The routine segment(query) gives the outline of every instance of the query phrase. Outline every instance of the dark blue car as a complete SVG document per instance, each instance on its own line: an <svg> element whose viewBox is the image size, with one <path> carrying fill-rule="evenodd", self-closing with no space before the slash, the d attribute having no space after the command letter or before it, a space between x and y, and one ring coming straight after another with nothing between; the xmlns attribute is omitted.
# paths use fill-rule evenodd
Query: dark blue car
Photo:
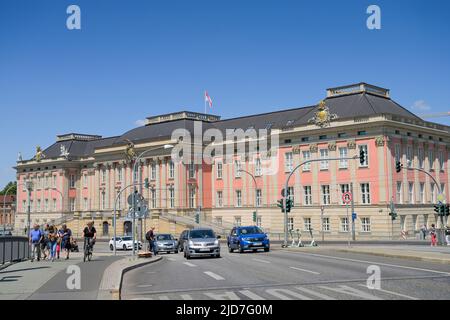
<svg viewBox="0 0 450 320"><path fill-rule="evenodd" d="M236 227L232 229L230 234L227 239L228 248L230 253L234 252L234 250L239 250L240 254L248 250L255 252L259 249L264 249L265 253L270 251L270 241L268 237L259 227L255 226L248 226L246 227Z"/></svg>

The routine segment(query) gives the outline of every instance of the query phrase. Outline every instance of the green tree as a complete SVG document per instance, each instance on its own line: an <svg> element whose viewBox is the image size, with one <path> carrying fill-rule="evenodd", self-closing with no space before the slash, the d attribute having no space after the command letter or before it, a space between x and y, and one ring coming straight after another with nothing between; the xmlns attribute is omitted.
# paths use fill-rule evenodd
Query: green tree
<svg viewBox="0 0 450 320"><path fill-rule="evenodd" d="M5 195L6 191L11 187L13 187L8 191L8 195L15 195L17 192L17 182L9 182L4 188L1 192L0 190L0 195Z"/></svg>

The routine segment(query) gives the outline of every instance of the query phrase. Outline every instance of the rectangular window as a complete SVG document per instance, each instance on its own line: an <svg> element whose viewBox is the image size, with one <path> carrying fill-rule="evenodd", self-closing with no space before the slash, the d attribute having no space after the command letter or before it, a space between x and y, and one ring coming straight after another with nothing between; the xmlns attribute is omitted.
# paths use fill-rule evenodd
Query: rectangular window
<svg viewBox="0 0 450 320"><path fill-rule="evenodd" d="M70 211L73 212L75 211L75 198L71 198L70 201Z"/></svg>
<svg viewBox="0 0 450 320"><path fill-rule="evenodd" d="M328 170L329 165L328 156L328 149L320 149L320 160L321 158L320 166L320 170Z"/></svg>
<svg viewBox="0 0 450 320"><path fill-rule="evenodd" d="M88 187L88 176L89 175L85 174L83 176L83 187L86 188ZM118 170L121 171L121 169ZM121 181L120 179L119 181Z"/></svg>
<svg viewBox="0 0 450 320"><path fill-rule="evenodd" d="M255 176L261 176L262 174L261 163L261 159L259 158L257 158L255 162Z"/></svg>
<svg viewBox="0 0 450 320"><path fill-rule="evenodd" d="M288 230L290 231L294 230L294 219L293 217L289 217L288 220Z"/></svg>
<svg viewBox="0 0 450 320"><path fill-rule="evenodd" d="M423 148L419 148L418 150L418 154L419 168L424 169L424 152Z"/></svg>
<svg viewBox="0 0 450 320"><path fill-rule="evenodd" d="M322 204L325 205L329 205L331 201L330 198L330 186L328 185L323 185L321 186L322 196Z"/></svg>
<svg viewBox="0 0 450 320"><path fill-rule="evenodd" d="M414 202L414 184L411 182L409 182L408 185L408 202L409 204L413 204Z"/></svg>
<svg viewBox="0 0 450 320"><path fill-rule="evenodd" d="M340 231L343 232L349 232L349 227L348 218L346 217L340 219Z"/></svg>
<svg viewBox="0 0 450 320"><path fill-rule="evenodd" d="M175 190L173 186L172 186L170 187L169 188L169 207L171 208L175 208Z"/></svg>
<svg viewBox="0 0 450 320"><path fill-rule="evenodd" d="M444 171L444 154L441 150L439 153L439 167L440 171Z"/></svg>
<svg viewBox="0 0 450 320"><path fill-rule="evenodd" d="M295 203L295 200L294 195L295 197L294 191L294 187L288 187L288 196L290 200L292 200L293 203Z"/></svg>
<svg viewBox="0 0 450 320"><path fill-rule="evenodd" d="M157 204L156 199L157 201L156 189L152 188L151 191L151 206L153 209L157 207Z"/></svg>
<svg viewBox="0 0 450 320"><path fill-rule="evenodd" d="M38 176L37 179L37 189L41 189L42 187L42 180L40 176Z"/></svg>
<svg viewBox="0 0 450 320"><path fill-rule="evenodd" d="M407 167L410 168L413 166L412 152L412 148L411 146L407 146L406 153Z"/></svg>
<svg viewBox="0 0 450 320"><path fill-rule="evenodd" d="M218 216L216 218L215 216L215 221L217 225L221 226L223 222L223 221L222 217Z"/></svg>
<svg viewBox="0 0 450 320"><path fill-rule="evenodd" d="M288 152L286 153L285 154L285 172L291 172L293 169L293 154L292 152Z"/></svg>
<svg viewBox="0 0 450 320"><path fill-rule="evenodd" d="M235 216L234 219L234 223L236 227L240 227L242 222L241 221L241 217L239 216Z"/></svg>
<svg viewBox="0 0 450 320"><path fill-rule="evenodd" d="M157 170L156 164L154 163L152 163L151 166L151 180L154 180L152 181L156 180Z"/></svg>
<svg viewBox="0 0 450 320"><path fill-rule="evenodd" d="M73 188L71 189L75 188L75 175L70 175L70 188Z"/></svg>
<svg viewBox="0 0 450 320"><path fill-rule="evenodd" d="M217 191L217 207L223 207L223 191Z"/></svg>
<svg viewBox="0 0 450 320"><path fill-rule="evenodd" d="M195 164L190 164L188 165L189 177L190 179L194 179L195 178L195 174L196 168Z"/></svg>
<svg viewBox="0 0 450 320"><path fill-rule="evenodd" d="M311 230L311 218L304 218L304 231L308 231Z"/></svg>
<svg viewBox="0 0 450 320"><path fill-rule="evenodd" d="M40 198L37 202L37 212L41 212L42 208L41 207L41 201Z"/></svg>
<svg viewBox="0 0 450 320"><path fill-rule="evenodd" d="M429 150L428 157L429 162L429 166L430 170L434 169L434 152L431 150Z"/></svg>
<svg viewBox="0 0 450 320"><path fill-rule="evenodd" d="M236 193L236 205L237 207L241 207L242 205L242 194L241 190L237 190Z"/></svg>
<svg viewBox="0 0 450 320"><path fill-rule="evenodd" d="M241 161L239 160L235 160L234 164L235 170L235 178L240 178L242 174L241 169Z"/></svg>
<svg viewBox="0 0 450 320"><path fill-rule="evenodd" d="M222 162L218 162L217 165L217 177L218 179L222 179L223 173L223 166Z"/></svg>
<svg viewBox="0 0 450 320"><path fill-rule="evenodd" d="M101 174L101 181L102 183L106 183L106 169L102 169Z"/></svg>
<svg viewBox="0 0 450 320"><path fill-rule="evenodd" d="M348 149L345 147L341 148L339 148L339 153L340 157L339 164L339 168L342 169L348 168L348 160L346 159L344 159L348 157Z"/></svg>
<svg viewBox="0 0 450 320"><path fill-rule="evenodd" d="M105 210L106 208L106 196L105 192L102 192L101 195L101 210Z"/></svg>
<svg viewBox="0 0 450 320"><path fill-rule="evenodd" d="M368 183L364 183L360 185L361 189L362 204L369 204L371 203L370 194L370 190L369 185Z"/></svg>
<svg viewBox="0 0 450 320"><path fill-rule="evenodd" d="M52 177L53 181L52 182L52 187L55 188L56 188L57 184L57 177L58 176L54 175Z"/></svg>
<svg viewBox="0 0 450 320"><path fill-rule="evenodd" d="M359 145L359 152L364 151L365 155L365 160L362 164L359 162L358 162L360 167L367 167L369 164L369 159L368 146L366 145Z"/></svg>
<svg viewBox="0 0 450 320"><path fill-rule="evenodd" d="M364 232L371 232L371 222L369 217L362 217L361 220L361 231Z"/></svg>
<svg viewBox="0 0 450 320"><path fill-rule="evenodd" d="M325 219L324 217L322 223L323 229L324 232L329 232L330 230L330 218L326 217Z"/></svg>
<svg viewBox="0 0 450 320"><path fill-rule="evenodd" d="M302 152L303 158L303 162L311 160L311 152L308 150ZM311 169L311 163L307 163L303 165L303 171L310 171Z"/></svg>
<svg viewBox="0 0 450 320"><path fill-rule="evenodd" d="M305 186L303 187L304 193L304 205L312 205L312 199L311 186Z"/></svg>
<svg viewBox="0 0 450 320"><path fill-rule="evenodd" d="M433 183L431 183L430 186L430 192L431 198L431 202L434 203L436 202L435 184Z"/></svg>
<svg viewBox="0 0 450 320"><path fill-rule="evenodd" d="M189 208L195 208L195 188L192 188L192 186L189 190Z"/></svg>
<svg viewBox="0 0 450 320"><path fill-rule="evenodd" d="M49 203L48 199L45 199L44 204L44 210L45 212L49 212Z"/></svg>
<svg viewBox="0 0 450 320"><path fill-rule="evenodd" d="M88 202L88 198L84 198L83 203L83 207L84 211L88 211L89 209ZM117 208L120 210L120 207Z"/></svg>
<svg viewBox="0 0 450 320"><path fill-rule="evenodd" d="M420 202L421 204L425 204L425 185L424 183L420 183Z"/></svg>
<svg viewBox="0 0 450 320"><path fill-rule="evenodd" d="M121 167L117 168L117 180L118 182L122 182L123 180L123 169L124 168Z"/></svg>
<svg viewBox="0 0 450 320"><path fill-rule="evenodd" d="M53 211L56 212L57 210L57 200L55 199L54 198L52 204L53 202Z"/></svg>
<svg viewBox="0 0 450 320"><path fill-rule="evenodd" d="M402 190L402 182L397 182L396 189L396 199L397 203L401 204L403 203Z"/></svg>
<svg viewBox="0 0 450 320"><path fill-rule="evenodd" d="M169 175L168 173L169 179L174 179L175 173L175 165L173 161L171 159L169 162Z"/></svg>
<svg viewBox="0 0 450 320"><path fill-rule="evenodd" d="M341 197L341 204L344 204L342 197L344 194L350 192L350 188L349 184L341 184L340 187L341 195L340 199Z"/></svg>
<svg viewBox="0 0 450 320"><path fill-rule="evenodd" d="M396 144L395 147L395 160L396 162L400 162L401 160L401 149L399 144Z"/></svg>
<svg viewBox="0 0 450 320"><path fill-rule="evenodd" d="M256 205L257 207L261 207L262 205L262 191L261 189L257 189L256 192Z"/></svg>

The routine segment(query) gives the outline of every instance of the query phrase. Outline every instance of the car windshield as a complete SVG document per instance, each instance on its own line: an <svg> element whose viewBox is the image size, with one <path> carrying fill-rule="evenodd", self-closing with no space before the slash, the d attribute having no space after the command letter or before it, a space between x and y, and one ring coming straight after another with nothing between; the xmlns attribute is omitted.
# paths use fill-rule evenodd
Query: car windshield
<svg viewBox="0 0 450 320"><path fill-rule="evenodd" d="M240 233L241 235L252 234L263 234L262 230L260 228L256 227L248 227L240 229Z"/></svg>
<svg viewBox="0 0 450 320"><path fill-rule="evenodd" d="M132 241L132 237L123 237L122 240L125 241Z"/></svg>
<svg viewBox="0 0 450 320"><path fill-rule="evenodd" d="M172 240L173 240L173 237L170 235L159 235L156 237L157 241Z"/></svg>
<svg viewBox="0 0 450 320"><path fill-rule="evenodd" d="M190 238L197 239L214 238L215 238L215 234L214 234L213 230L192 230L190 233Z"/></svg>

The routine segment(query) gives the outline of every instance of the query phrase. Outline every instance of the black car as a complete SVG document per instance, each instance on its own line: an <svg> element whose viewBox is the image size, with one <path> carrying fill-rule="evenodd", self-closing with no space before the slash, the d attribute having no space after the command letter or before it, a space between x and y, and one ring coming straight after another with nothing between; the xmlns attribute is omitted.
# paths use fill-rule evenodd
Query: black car
<svg viewBox="0 0 450 320"><path fill-rule="evenodd" d="M189 230L184 230L181 234L178 241L178 248L180 252L183 252L184 249L184 245L188 238Z"/></svg>

